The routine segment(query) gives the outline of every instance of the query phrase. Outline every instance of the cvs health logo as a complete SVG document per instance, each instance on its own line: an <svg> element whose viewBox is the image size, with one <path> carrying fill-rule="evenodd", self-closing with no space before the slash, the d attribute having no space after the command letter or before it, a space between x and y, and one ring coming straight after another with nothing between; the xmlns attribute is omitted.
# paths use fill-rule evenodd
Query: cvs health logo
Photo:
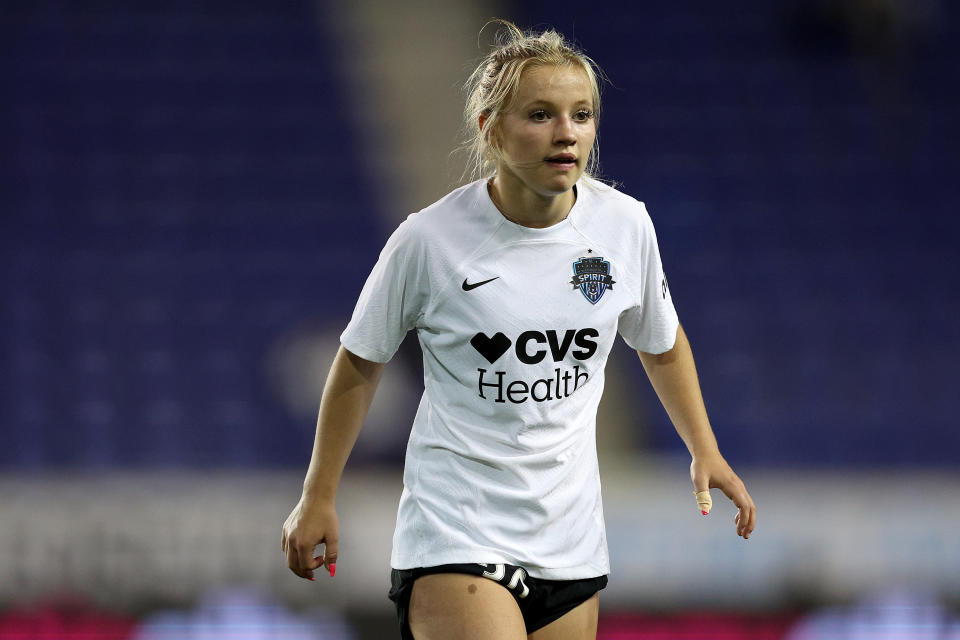
<svg viewBox="0 0 960 640"><path fill-rule="evenodd" d="M537 364L546 357L549 350L538 345L547 345L554 362L561 362L573 343L578 347L571 355L578 360L586 360L596 352L597 344L593 339L599 337L599 332L592 328L565 331L562 340L554 329L543 333L536 331L525 331L518 336L515 345L516 357L525 364ZM507 336L499 332L490 337L480 331L470 341L472 346L486 359L492 364L511 348L512 342Z"/></svg>
<svg viewBox="0 0 960 640"><path fill-rule="evenodd" d="M593 328L569 329L561 332L556 330L534 331L524 331L513 341L500 331L489 337L483 332L476 333L470 341L475 350L492 365L512 348L518 360L527 365L537 365L549 356L555 364L564 361L568 354L578 361L587 360L595 354L598 348L599 331ZM574 365L572 369L555 367L550 377L531 380L519 380L505 381L506 371L494 371L489 374L486 369L478 368L478 396L487 400L485 388L494 402L501 403L509 402L519 404L529 399L535 402L558 400L567 397L589 379L588 372L580 370L580 365Z"/></svg>

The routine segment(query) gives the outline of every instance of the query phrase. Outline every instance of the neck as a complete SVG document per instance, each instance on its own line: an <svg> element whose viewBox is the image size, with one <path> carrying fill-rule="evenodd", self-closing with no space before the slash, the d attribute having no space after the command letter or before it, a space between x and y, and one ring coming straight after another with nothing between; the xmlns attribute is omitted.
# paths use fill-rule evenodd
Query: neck
<svg viewBox="0 0 960 640"><path fill-rule="evenodd" d="M504 217L517 224L533 228L544 228L552 226L566 219L576 200L576 194L573 188L560 194L546 196L533 192L518 180L507 177L501 172L488 182L488 190L493 201Z"/></svg>

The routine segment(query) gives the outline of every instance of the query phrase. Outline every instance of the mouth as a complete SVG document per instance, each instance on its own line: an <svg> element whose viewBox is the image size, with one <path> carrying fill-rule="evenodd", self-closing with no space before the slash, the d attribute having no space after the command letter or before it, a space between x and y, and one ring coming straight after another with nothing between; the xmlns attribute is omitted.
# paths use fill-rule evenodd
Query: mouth
<svg viewBox="0 0 960 640"><path fill-rule="evenodd" d="M577 158L574 154L564 153L563 154L559 154L545 158L545 162L553 166L560 168L571 168L575 166L577 162Z"/></svg>

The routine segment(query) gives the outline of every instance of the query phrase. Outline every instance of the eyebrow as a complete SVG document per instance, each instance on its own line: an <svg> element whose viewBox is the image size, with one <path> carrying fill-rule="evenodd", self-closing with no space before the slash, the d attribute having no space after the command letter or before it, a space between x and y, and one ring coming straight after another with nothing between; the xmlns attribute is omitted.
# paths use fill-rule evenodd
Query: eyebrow
<svg viewBox="0 0 960 640"><path fill-rule="evenodd" d="M546 100L538 99L524 104L522 108L527 109L533 107L542 105L551 107L556 106L551 102ZM574 103L574 106L578 106L585 105L592 108L592 100L582 99Z"/></svg>

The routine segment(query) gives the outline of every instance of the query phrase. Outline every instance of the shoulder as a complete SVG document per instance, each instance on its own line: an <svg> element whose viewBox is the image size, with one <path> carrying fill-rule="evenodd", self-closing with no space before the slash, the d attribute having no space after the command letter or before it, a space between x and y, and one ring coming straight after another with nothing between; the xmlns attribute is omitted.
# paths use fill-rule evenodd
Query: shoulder
<svg viewBox="0 0 960 640"><path fill-rule="evenodd" d="M441 233L457 220L462 217L461 213L469 208L471 185L466 185L451 192L439 200L416 212L410 214L394 229L388 244L395 244L399 242L421 242L426 238L437 233Z"/></svg>
<svg viewBox="0 0 960 640"><path fill-rule="evenodd" d="M482 197L485 193L482 181L477 181L462 186L454 190L435 202L408 217L405 223L410 229L411 233L438 235L459 233L461 227L468 226L481 218L482 204Z"/></svg>
<svg viewBox="0 0 960 640"><path fill-rule="evenodd" d="M583 189L585 204L582 214L577 220L578 225L583 233L613 245L633 245L644 236L653 232L653 225L645 203L611 186L590 178L585 177L579 182Z"/></svg>
<svg viewBox="0 0 960 640"><path fill-rule="evenodd" d="M476 249L479 239L489 237L495 231L496 225L489 214L485 182L481 180L467 184L452 191L442 198L417 212L410 214L398 227L391 238L391 243L401 243L419 252L421 259L440 259L453 260L458 255L471 252Z"/></svg>

